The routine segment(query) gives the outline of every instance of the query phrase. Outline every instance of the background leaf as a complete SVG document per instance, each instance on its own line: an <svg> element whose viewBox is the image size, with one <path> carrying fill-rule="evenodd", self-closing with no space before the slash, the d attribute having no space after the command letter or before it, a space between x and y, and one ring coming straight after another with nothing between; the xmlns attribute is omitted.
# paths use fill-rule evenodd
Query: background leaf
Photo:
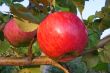
<svg viewBox="0 0 110 73"><path fill-rule="evenodd" d="M70 73L86 73L87 72L87 68L84 62L82 60L81 62L81 57L79 57L77 58L72 61L66 63L62 63L60 64L67 68L69 68ZM63 71L58 69L59 68L54 67L50 65L42 65L41 68L41 72L43 73L47 72L45 73L63 73Z"/></svg>
<svg viewBox="0 0 110 73"><path fill-rule="evenodd" d="M21 2L25 0L23 0L13 0L13 2Z"/></svg>
<svg viewBox="0 0 110 73"><path fill-rule="evenodd" d="M34 14L33 11L30 10L24 7L23 5L19 4L14 4L13 6L12 4L10 8L12 13L16 16L20 18L23 18L31 22L33 22L37 23L37 19L36 18L33 14ZM19 10L19 11L18 12L18 10Z"/></svg>
<svg viewBox="0 0 110 73"><path fill-rule="evenodd" d="M110 18L109 20L110 14L110 8L106 7L103 7L101 11L100 12L96 12L96 16L100 18L101 20L101 21L99 25L100 30L102 31L110 27L109 22L110 24Z"/></svg>
<svg viewBox="0 0 110 73"><path fill-rule="evenodd" d="M105 6L109 8L110 8L110 0L106 0Z"/></svg>
<svg viewBox="0 0 110 73"><path fill-rule="evenodd" d="M58 10L57 6L58 8L59 6L59 10L66 11L67 10L68 12L68 9L71 13L72 12L76 14L77 12L76 7L73 2L72 0L59 0L61 1L57 0L56 1L56 5L55 6L57 7L54 7Z"/></svg>
<svg viewBox="0 0 110 73"><path fill-rule="evenodd" d="M10 45L5 39L4 41L0 41L0 54L5 53L9 48L10 50Z"/></svg>
<svg viewBox="0 0 110 73"><path fill-rule="evenodd" d="M4 41L4 35L2 31L0 31L0 41Z"/></svg>
<svg viewBox="0 0 110 73"><path fill-rule="evenodd" d="M34 43L32 49L33 47L33 52L35 55L36 56L40 56L41 55L41 51L37 42Z"/></svg>
<svg viewBox="0 0 110 73"><path fill-rule="evenodd" d="M110 63L110 43L106 44L102 50L102 51L99 52L99 56L101 61L105 63Z"/></svg>
<svg viewBox="0 0 110 73"><path fill-rule="evenodd" d="M29 20L25 20L21 18L20 19L16 18L14 18L15 21L18 26L22 31L27 32L31 32L37 30L38 24L33 23L28 21Z"/></svg>
<svg viewBox="0 0 110 73"><path fill-rule="evenodd" d="M24 68L19 71L19 73L40 73L40 69L36 67L37 68Z"/></svg>
<svg viewBox="0 0 110 73"><path fill-rule="evenodd" d="M92 69L95 69L97 71L108 71L108 63L104 63L100 62Z"/></svg>
<svg viewBox="0 0 110 73"><path fill-rule="evenodd" d="M74 3L79 10L82 15L83 8L84 10L85 0L73 0Z"/></svg>
<svg viewBox="0 0 110 73"><path fill-rule="evenodd" d="M2 66L0 69L0 73L18 73L19 69L19 67L17 66Z"/></svg>
<svg viewBox="0 0 110 73"><path fill-rule="evenodd" d="M96 66L97 65L99 61L99 57L96 55L92 54L88 54L84 56L83 55L83 59L86 64L88 68L92 68Z"/></svg>

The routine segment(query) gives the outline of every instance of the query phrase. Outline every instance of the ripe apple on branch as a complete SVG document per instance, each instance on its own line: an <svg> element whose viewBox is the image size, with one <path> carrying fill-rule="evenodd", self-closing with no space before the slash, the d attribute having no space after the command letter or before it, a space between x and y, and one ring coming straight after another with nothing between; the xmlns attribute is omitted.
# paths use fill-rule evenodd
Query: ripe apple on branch
<svg viewBox="0 0 110 73"><path fill-rule="evenodd" d="M68 12L56 12L49 14L40 24L37 31L35 28L34 26L34 30L30 30L29 32L25 31L27 32L24 31L28 29L22 29L19 24L23 24L23 22L15 18L12 18L5 26L3 32L5 37L9 43L15 47L28 46L30 46L29 45L33 38L35 38L36 32L37 32L37 39L41 49L46 55L55 60L59 62L67 62L75 58L80 55L83 51L87 43L88 39L88 35L87 30L84 24L75 14ZM36 27L37 29L37 26Z"/></svg>
<svg viewBox="0 0 110 73"><path fill-rule="evenodd" d="M84 24L76 15L69 12L57 12L50 14L41 22L39 28L38 26L37 35L37 39L41 48L42 51L48 56L52 58L60 61L61 62L65 61L63 62L69 61L78 56L82 53L87 43L88 39L88 37L87 30ZM25 46L29 45L29 44L35 36L36 34L36 29L30 32L23 32L19 25L20 23L20 21L14 18L7 23L4 29L4 35L5 37L10 43L12 45L15 47Z"/></svg>
<svg viewBox="0 0 110 73"><path fill-rule="evenodd" d="M91 38L94 42L93 36L98 34L98 37L100 36L99 34L101 33L97 32L97 28L99 32L100 31L103 31L98 29L100 27L102 27L102 23L100 26L98 26L100 21L103 22L109 18L107 16L105 19L101 17L98 21L96 21L95 16L88 18L88 21L82 19L82 20L76 15L76 11L74 11L78 8L80 12L82 12L84 4L85 1L81 0L83 1L67 0L68 1L60 0L40 0L38 1L34 0L30 0L30 3L28 7L27 8L22 6L22 5L14 3L8 5L10 8L10 12L9 17L11 13L13 17L4 25L2 26L0 23L0 32L3 31L5 39L5 41L11 43L9 44L16 48L17 48L17 50L22 47L29 48L25 51L28 55L17 57L18 56L10 57L0 57L0 65L5 66L9 65L14 66L25 66L29 65L33 66L38 65L52 65L57 67L64 71L66 73L72 72L68 67L61 65L64 64L71 62L69 61L73 61L78 58L77 57L81 56L81 58L82 58L87 55L87 56L90 55L95 52L95 53L99 54L100 52L98 51L100 47L102 49L105 45L107 43L110 41L110 36L106 37L105 38L101 40L98 38L98 42L88 48L88 45L91 45ZM33 47L35 43L36 42L40 45L35 47L39 47L40 51L44 53L45 55L46 56L39 55L41 56L36 56L35 53L32 52L36 50ZM91 33L93 34L92 39L91 37ZM105 29L106 27L102 28L100 29ZM0 42L1 44L1 39ZM12 1L14 0L10 0ZM94 22L93 20L94 18Z"/></svg>
<svg viewBox="0 0 110 73"><path fill-rule="evenodd" d="M41 22L39 26L35 25L32 24L27 21L24 20L20 21L19 19L13 18L8 21L3 30L4 34L5 37L10 44L15 47L28 46L30 47L28 51L30 55L31 59L31 61L29 57L21 58L0 58L0 65L17 65L21 66L22 65L26 65L51 64L61 69L66 73L68 73L68 70L67 70L58 63L59 62L67 62L72 60L84 54L84 55L95 50L96 50L106 43L110 40L109 38L106 38L106 42L105 39L98 43L96 47L96 48L93 49L84 53L84 49L86 46L88 42L88 32L82 20L81 20L74 14L70 12L66 12L60 11L59 12L55 12L50 14ZM37 34L37 40L39 44L41 51L45 53L47 57L46 58L41 56L40 57L36 57L32 58L32 44L34 43L31 43L34 37L35 39ZM29 26L24 23L30 24L33 26L28 28L26 26ZM22 24L24 24L24 26L19 26ZM25 27L27 28L23 28Z"/></svg>
<svg viewBox="0 0 110 73"><path fill-rule="evenodd" d="M33 31L30 31L26 32L21 29L20 28L19 24L23 24L23 22L19 23L21 21L14 18L12 18L5 26L3 31L4 33L5 38L9 41L9 43L15 47L23 47L28 46L33 38L35 37L36 33L36 32L37 27L36 26L36 30L35 28ZM22 28L22 27L21 26L21 28ZM27 29L26 28L26 30L27 30Z"/></svg>
<svg viewBox="0 0 110 73"><path fill-rule="evenodd" d="M88 37L88 32L84 24L75 14L68 12L57 12L53 13L47 16L40 24L37 31L37 39L41 49L45 54L51 58L52 58L61 62L66 62L71 60L78 56L83 52L86 45L87 45Z"/></svg>

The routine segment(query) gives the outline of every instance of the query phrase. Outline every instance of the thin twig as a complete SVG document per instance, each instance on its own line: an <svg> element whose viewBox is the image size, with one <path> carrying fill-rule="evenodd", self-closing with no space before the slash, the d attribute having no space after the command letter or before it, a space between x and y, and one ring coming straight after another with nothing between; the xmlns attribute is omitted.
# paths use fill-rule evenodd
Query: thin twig
<svg viewBox="0 0 110 73"><path fill-rule="evenodd" d="M3 66L9 66L7 65L12 66L23 66L31 64L31 63L28 59L27 57L22 57L24 58L19 57L21 58L15 57L0 57L0 65Z"/></svg>
<svg viewBox="0 0 110 73"><path fill-rule="evenodd" d="M103 48L105 44L108 44L106 43L110 42L110 35L108 35L108 36L104 38L101 40L100 41L97 45L96 47L99 48Z"/></svg>
<svg viewBox="0 0 110 73"><path fill-rule="evenodd" d="M94 47L88 50L87 50L80 55L81 57L81 55L85 55L89 53L91 53L95 51L100 48L103 48L105 44L106 45L109 41L110 43L110 35L108 35L108 36L100 40L100 42Z"/></svg>
<svg viewBox="0 0 110 73"><path fill-rule="evenodd" d="M28 56L30 59L31 60L33 56L32 47L33 43L35 42L35 38L33 38L29 45L28 50Z"/></svg>
<svg viewBox="0 0 110 73"><path fill-rule="evenodd" d="M71 68L67 65L69 64L64 63L60 64L62 65L70 72L68 73L72 73Z"/></svg>
<svg viewBox="0 0 110 73"><path fill-rule="evenodd" d="M38 57L34 59L33 59L32 63L34 64L38 64L37 65L39 64L42 65L40 64L45 65L52 65L64 71L64 73L69 73L68 70L61 65L55 61L47 57L43 56L39 57Z"/></svg>
<svg viewBox="0 0 110 73"><path fill-rule="evenodd" d="M21 66L34 65L52 65L64 71L64 73L69 73L68 70L55 61L45 56L41 56L39 57L35 57L32 61L28 59L30 58L28 57L19 58L11 57L0 57L0 65L5 66L11 65L12 66Z"/></svg>

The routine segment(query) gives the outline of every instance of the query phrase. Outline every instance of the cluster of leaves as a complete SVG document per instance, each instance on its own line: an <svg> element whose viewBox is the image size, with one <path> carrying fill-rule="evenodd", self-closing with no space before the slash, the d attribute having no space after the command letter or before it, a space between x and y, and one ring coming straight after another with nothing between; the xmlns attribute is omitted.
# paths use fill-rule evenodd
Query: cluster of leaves
<svg viewBox="0 0 110 73"><path fill-rule="evenodd" d="M22 47L15 49L6 41L3 35L3 30L2 32L3 27L8 21L11 17L16 17L21 19L27 20L30 22L39 24L48 14L53 12L56 11L69 11L74 13L77 14L77 7L80 12L82 15L83 8L84 10L85 1L90 1L88 0L29 0L30 4L26 7L18 3L23 1L25 0L0 0L0 4L1 6L4 2L10 8L10 12L8 12L5 14L4 14L0 12L0 56L24 56L26 55L28 50L27 47ZM73 61L72 61L61 65L67 65L72 72L77 73L95 73L101 71L109 72L110 54L110 47L108 42L103 48L99 48L99 49L93 52L83 56ZM89 50L94 48L94 46L96 46L99 41L100 43L100 37L103 31L108 28L110 27L109 22L110 24L110 1L108 0L106 0L106 6L102 8L103 9L99 12L95 12L97 13L94 15L89 16L87 20L84 20L84 24L85 23L89 33L89 42L87 48L84 50ZM3 71L5 71L9 72L10 69L10 73L32 73L37 72L39 73L39 68L35 67L30 68L26 67L21 68L15 67L18 69L14 69L16 68L5 66L7 67L1 67L0 69L1 73L7 73ZM33 45L33 53L37 56L39 56L41 53L37 44L35 42ZM47 68L49 67L48 72L49 73L63 73L63 72L49 65ZM14 70L14 72L11 72L11 70ZM45 70L44 68L43 66L43 70ZM22 23L21 27L23 25Z"/></svg>
<svg viewBox="0 0 110 73"><path fill-rule="evenodd" d="M109 9L110 1L108 0L106 0L105 8L104 6L101 11L95 13L97 14L89 16L87 20L85 20L85 23L89 31L89 43L87 49L86 47L86 51L88 49L94 49L94 45L95 47L99 41L100 43L100 37L103 31L108 28L110 27L109 22L110 24L110 18L109 20L110 12L110 7ZM84 56L83 55L83 59L86 63L88 68L92 68L96 70L105 71L105 72L108 71L109 71L109 70L108 66L109 68L110 58L110 52L109 54L110 50L109 43L107 43L107 44L95 51Z"/></svg>

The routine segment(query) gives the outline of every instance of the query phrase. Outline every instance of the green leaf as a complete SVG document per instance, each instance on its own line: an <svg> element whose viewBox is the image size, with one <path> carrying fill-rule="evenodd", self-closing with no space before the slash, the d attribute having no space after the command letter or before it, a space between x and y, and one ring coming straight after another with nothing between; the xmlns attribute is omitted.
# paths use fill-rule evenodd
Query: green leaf
<svg viewBox="0 0 110 73"><path fill-rule="evenodd" d="M19 18L22 18L29 21L30 22L37 23L37 19L36 18L33 14L35 13L29 9L25 8L23 5L19 4L14 4L10 6L10 9L13 14Z"/></svg>
<svg viewBox="0 0 110 73"><path fill-rule="evenodd" d="M96 66L97 65L99 61L99 57L98 56L91 53L89 54L88 54L84 56L83 57L84 62L86 63L88 68L92 68Z"/></svg>
<svg viewBox="0 0 110 73"><path fill-rule="evenodd" d="M26 56L28 52L28 47L18 47L20 48L15 48L15 50L14 50L16 54L16 56Z"/></svg>
<svg viewBox="0 0 110 73"><path fill-rule="evenodd" d="M56 0L56 6L55 4L56 8L55 6L56 10L57 10L59 6L59 10L66 11L68 11L69 9L69 11L77 14L77 10L75 5L74 4L72 0Z"/></svg>
<svg viewBox="0 0 110 73"><path fill-rule="evenodd" d="M32 46L32 51L35 57L36 56L40 56L41 54L41 50L40 52L39 46L37 42L35 42ZM28 47L20 47L16 49L16 53L21 56L23 56L27 55L28 51Z"/></svg>
<svg viewBox="0 0 110 73"><path fill-rule="evenodd" d="M100 36L101 36L102 32L100 31L100 29L99 29L99 24L100 24L100 22L99 19L95 19L95 20L93 20L94 16L92 16L92 17L88 18L88 20L85 20L85 22L88 30L88 38L90 39L88 40L88 45L87 45L86 49L89 49L92 48L97 45L96 44L100 41ZM92 21L93 20L93 21Z"/></svg>
<svg viewBox="0 0 110 73"><path fill-rule="evenodd" d="M13 0L13 2L21 2L25 0L23 0Z"/></svg>
<svg viewBox="0 0 110 73"><path fill-rule="evenodd" d="M9 48L10 50L10 45L5 39L4 41L0 41L0 54L5 53Z"/></svg>
<svg viewBox="0 0 110 73"><path fill-rule="evenodd" d="M20 18L21 19L15 18L14 19L15 21L18 26L22 31L27 32L31 32L36 30L38 26L39 25L31 22L30 22L27 20Z"/></svg>
<svg viewBox="0 0 110 73"><path fill-rule="evenodd" d="M56 0L46 0L48 1L50 5L55 6L55 4Z"/></svg>
<svg viewBox="0 0 110 73"><path fill-rule="evenodd" d="M31 3L34 7L32 7L33 10L36 10L38 13L43 13L43 14L46 14L47 16L48 12L50 11L48 9L50 4L48 1L48 0L37 0L37 1L36 0L30 0ZM52 1L54 2L53 0L51 0ZM41 6L40 4L42 4ZM49 0L50 1L50 0ZM30 6L31 7L31 6Z"/></svg>
<svg viewBox="0 0 110 73"><path fill-rule="evenodd" d="M79 10L82 15L83 8L84 10L85 0L72 0L76 6Z"/></svg>
<svg viewBox="0 0 110 73"><path fill-rule="evenodd" d="M77 57L77 58L71 61L66 63L67 67L68 66L71 71L71 72L76 73L83 73L81 72L86 73L87 73L87 69L86 64L82 61L82 57Z"/></svg>
<svg viewBox="0 0 110 73"><path fill-rule="evenodd" d="M69 11L69 8L61 7L57 4L56 3L55 8L58 12L60 10L65 11Z"/></svg>
<svg viewBox="0 0 110 73"><path fill-rule="evenodd" d="M108 69L108 63L104 63L100 62L92 69L95 69L97 71L107 71Z"/></svg>
<svg viewBox="0 0 110 73"><path fill-rule="evenodd" d="M3 18L3 22L6 23L11 17L11 15L5 15L4 13Z"/></svg>
<svg viewBox="0 0 110 73"><path fill-rule="evenodd" d="M3 2L1 1L3 0L0 0L0 4L1 6Z"/></svg>
<svg viewBox="0 0 110 73"><path fill-rule="evenodd" d="M110 0L106 0L105 6L109 8L110 8Z"/></svg>
<svg viewBox="0 0 110 73"><path fill-rule="evenodd" d="M12 4L12 0L3 0L3 4L4 3L9 6Z"/></svg>
<svg viewBox="0 0 110 73"><path fill-rule="evenodd" d="M36 18L37 22L40 23L47 15L43 13L38 13L35 18Z"/></svg>
<svg viewBox="0 0 110 73"><path fill-rule="evenodd" d="M92 16L89 16L87 20L89 22L87 23L92 23L96 17L95 15L90 15Z"/></svg>
<svg viewBox="0 0 110 73"><path fill-rule="evenodd" d="M41 73L46 73L44 72L49 73L64 73L64 72L56 67L55 67L51 65L41 65L41 66L40 70L41 68Z"/></svg>
<svg viewBox="0 0 110 73"><path fill-rule="evenodd" d="M87 68L84 62L83 62L81 57L79 57L69 62L63 63L59 63L66 68L68 68L70 72L71 73L83 73L81 72L86 73L87 73ZM42 65L41 68L42 73L46 73L44 72L49 73L65 73L63 71L51 65Z"/></svg>
<svg viewBox="0 0 110 73"><path fill-rule="evenodd" d="M1 66L0 71L2 73L18 73L19 69L19 67L17 66Z"/></svg>
<svg viewBox="0 0 110 73"><path fill-rule="evenodd" d="M110 43L109 43L105 45L104 48L103 47L101 51L99 51L99 56L101 61L105 63L110 63Z"/></svg>
<svg viewBox="0 0 110 73"><path fill-rule="evenodd" d="M100 39L100 35L97 30L96 32L95 30L91 28L92 29L88 29L89 33L89 39L88 44L86 48L87 49L89 49L95 46L96 46L97 42L98 43Z"/></svg>
<svg viewBox="0 0 110 73"><path fill-rule="evenodd" d="M100 11L101 12L96 12L95 15L100 18L103 18L104 16L104 14Z"/></svg>
<svg viewBox="0 0 110 73"><path fill-rule="evenodd" d="M33 52L35 55L36 56L40 56L41 54L41 50L40 52L39 46L37 42L35 42L32 47L33 48Z"/></svg>
<svg viewBox="0 0 110 73"><path fill-rule="evenodd" d="M10 16L12 15L4 14L0 12L0 24L6 23L11 17Z"/></svg>
<svg viewBox="0 0 110 73"><path fill-rule="evenodd" d="M0 41L4 41L4 35L2 31L0 31Z"/></svg>
<svg viewBox="0 0 110 73"><path fill-rule="evenodd" d="M108 72L110 72L110 64L108 64Z"/></svg>
<svg viewBox="0 0 110 73"><path fill-rule="evenodd" d="M108 28L110 28L110 24L108 23L110 23L110 19L109 16L105 16L102 20L99 26L100 30L102 31Z"/></svg>
<svg viewBox="0 0 110 73"><path fill-rule="evenodd" d="M41 73L40 70L41 69L36 67L34 68L24 68L19 71L19 73Z"/></svg>
<svg viewBox="0 0 110 73"><path fill-rule="evenodd" d="M5 38L3 41L0 41L0 56L3 56L1 57L6 56L4 57L9 56L15 56L15 54L11 48L11 46L7 40L6 42Z"/></svg>
<svg viewBox="0 0 110 73"><path fill-rule="evenodd" d="M100 31L102 31L110 27L109 22L110 24L110 17L109 19L110 15L110 8L106 7L103 7L101 11L100 12L96 12L96 16L100 18L101 20L100 24L99 22L99 27Z"/></svg>

